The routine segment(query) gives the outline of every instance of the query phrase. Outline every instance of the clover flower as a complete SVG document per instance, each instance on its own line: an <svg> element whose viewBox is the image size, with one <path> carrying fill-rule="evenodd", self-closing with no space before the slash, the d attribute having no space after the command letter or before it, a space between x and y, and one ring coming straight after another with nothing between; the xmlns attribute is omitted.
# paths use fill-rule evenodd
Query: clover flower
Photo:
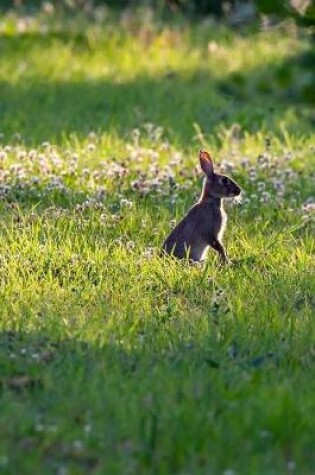
<svg viewBox="0 0 315 475"><path fill-rule="evenodd" d="M257 189L259 192L264 191L266 186L265 182L257 182Z"/></svg>
<svg viewBox="0 0 315 475"><path fill-rule="evenodd" d="M37 151L33 149L34 150L30 150L28 154L28 157L31 161L36 160L36 159L38 155Z"/></svg>
<svg viewBox="0 0 315 475"><path fill-rule="evenodd" d="M0 152L0 162L2 162L6 160L7 160L7 152L3 150L1 151Z"/></svg>
<svg viewBox="0 0 315 475"><path fill-rule="evenodd" d="M245 158L241 159L240 163L243 169L244 167L244 169L248 168L249 164L250 163L248 158L247 157L243 157Z"/></svg>
<svg viewBox="0 0 315 475"><path fill-rule="evenodd" d="M131 209L133 205L132 201L129 200L125 198L122 198L120 201L120 203L121 207L125 207L129 209Z"/></svg>
<svg viewBox="0 0 315 475"><path fill-rule="evenodd" d="M95 151L96 149L96 147L94 143L89 143L87 146L87 151L91 153Z"/></svg>
<svg viewBox="0 0 315 475"><path fill-rule="evenodd" d="M260 202L263 203L269 203L271 199L271 196L269 192L265 191L263 193L262 191Z"/></svg>
<svg viewBox="0 0 315 475"><path fill-rule="evenodd" d="M315 198L313 197L309 197L303 204L302 206L302 210L304 214L310 214L315 213Z"/></svg>

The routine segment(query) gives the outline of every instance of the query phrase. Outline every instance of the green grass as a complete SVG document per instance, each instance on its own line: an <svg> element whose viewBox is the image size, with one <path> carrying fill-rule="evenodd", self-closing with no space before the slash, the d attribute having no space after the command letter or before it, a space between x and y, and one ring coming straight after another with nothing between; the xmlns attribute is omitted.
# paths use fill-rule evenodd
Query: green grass
<svg viewBox="0 0 315 475"><path fill-rule="evenodd" d="M310 73L303 60L308 50L308 38L288 26L261 32L252 27L238 32L213 22L165 24L134 14L120 20L38 13L28 18L10 12L0 17L0 109L1 113L0 178L0 297L1 319L0 348L0 473L9 474L226 474L314 474L315 375L314 368L314 239L309 202L314 195L314 153L313 114L308 94ZM158 251L174 220L180 219L199 194L202 182L196 158L201 147L209 147L217 161L240 183L246 195L243 204L228 208L229 221L225 240L233 265L223 268L211 251L206 266L200 267L159 257Z"/></svg>

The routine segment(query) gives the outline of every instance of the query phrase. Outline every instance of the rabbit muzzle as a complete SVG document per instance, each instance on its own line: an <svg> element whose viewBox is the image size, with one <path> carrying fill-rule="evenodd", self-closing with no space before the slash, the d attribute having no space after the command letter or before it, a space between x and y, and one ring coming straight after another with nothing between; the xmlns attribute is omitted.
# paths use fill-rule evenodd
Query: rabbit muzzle
<svg viewBox="0 0 315 475"><path fill-rule="evenodd" d="M239 196L241 193L241 188L238 186L237 185L235 189L232 193L232 196Z"/></svg>
<svg viewBox="0 0 315 475"><path fill-rule="evenodd" d="M229 189L227 195L229 197L236 197L240 195L241 193L241 188L235 183L233 183L232 186L230 184Z"/></svg>

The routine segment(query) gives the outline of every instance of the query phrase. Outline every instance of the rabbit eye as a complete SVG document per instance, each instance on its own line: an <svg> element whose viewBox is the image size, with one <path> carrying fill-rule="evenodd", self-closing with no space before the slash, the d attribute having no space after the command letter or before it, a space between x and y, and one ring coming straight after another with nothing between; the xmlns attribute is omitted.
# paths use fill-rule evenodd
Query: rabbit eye
<svg viewBox="0 0 315 475"><path fill-rule="evenodd" d="M221 181L223 185L227 185L228 183L228 178L226 177L222 177Z"/></svg>

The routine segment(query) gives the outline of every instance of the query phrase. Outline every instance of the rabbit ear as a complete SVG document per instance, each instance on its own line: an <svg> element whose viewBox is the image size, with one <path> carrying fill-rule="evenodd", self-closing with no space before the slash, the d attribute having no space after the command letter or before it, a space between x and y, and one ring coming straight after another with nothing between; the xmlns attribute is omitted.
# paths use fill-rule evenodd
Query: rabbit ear
<svg viewBox="0 0 315 475"><path fill-rule="evenodd" d="M201 168L205 174L209 177L212 177L214 173L213 163L211 158L208 152L201 150L199 154L199 156Z"/></svg>

